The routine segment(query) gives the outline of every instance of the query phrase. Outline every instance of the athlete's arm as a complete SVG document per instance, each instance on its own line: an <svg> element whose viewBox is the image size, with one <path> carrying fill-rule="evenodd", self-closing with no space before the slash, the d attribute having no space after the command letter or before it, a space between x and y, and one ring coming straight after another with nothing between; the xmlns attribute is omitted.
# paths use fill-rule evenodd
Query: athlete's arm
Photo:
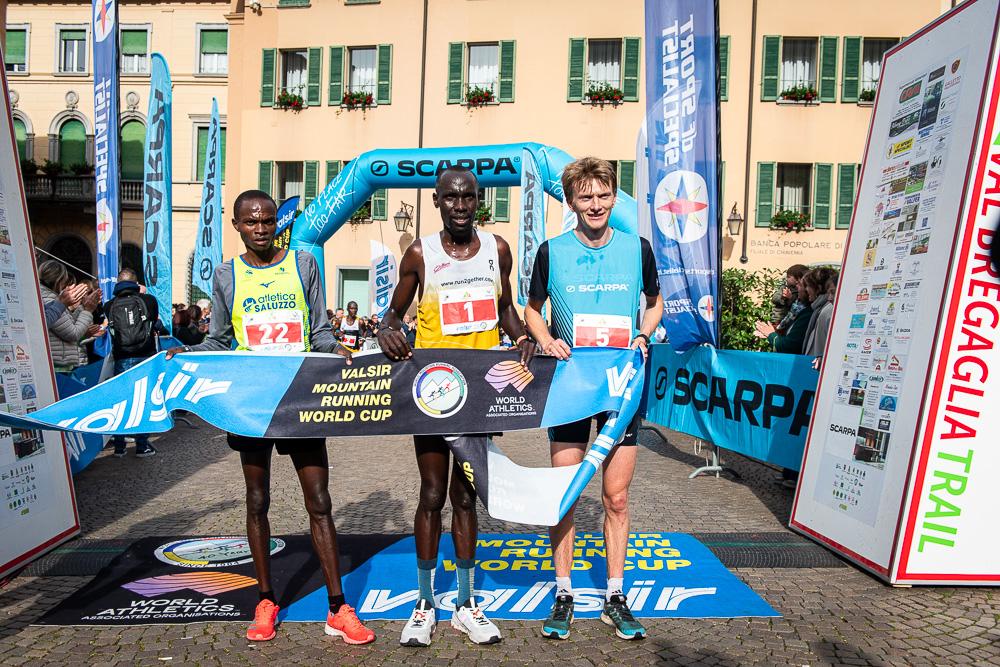
<svg viewBox="0 0 1000 667"><path fill-rule="evenodd" d="M549 269L549 250L548 241L544 241L537 249L533 266L529 289L529 297L527 306L525 310L525 320L528 329L534 337L543 352L550 354L561 360L567 360L571 354L571 347L560 339L553 338L541 313L544 303L549 297L548 291Z"/></svg>
<svg viewBox="0 0 1000 667"><path fill-rule="evenodd" d="M509 245L504 239L495 235L497 246L501 275L501 296L499 301L500 319L500 325L503 330L511 339L516 341L525 336L524 328L513 304L513 296L510 286L510 276L513 264L512 255ZM525 338L517 344L520 353L520 361L523 367L527 368L534 354L534 343Z"/></svg>
<svg viewBox="0 0 1000 667"><path fill-rule="evenodd" d="M412 350L402 329L402 313L408 309L416 294L420 283L420 269L423 263L422 248L419 240L411 244L404 253L398 271L398 281L393 293L389 307L383 319L377 338L380 347L387 358L394 361L409 359L412 355Z"/></svg>
<svg viewBox="0 0 1000 667"><path fill-rule="evenodd" d="M632 349L641 348L645 360L647 356L647 346L661 320L664 306L659 287L654 255L650 243L645 239L640 237L642 291L646 299L646 307L638 332L647 338L637 335L630 344Z"/></svg>
<svg viewBox="0 0 1000 667"><path fill-rule="evenodd" d="M225 262L216 266L213 275L212 300L212 314L209 332L204 341L198 345L192 346L174 347L167 350L165 359L169 360L176 354L186 351L231 351L234 332L231 316L232 311L233 287L232 262Z"/></svg>

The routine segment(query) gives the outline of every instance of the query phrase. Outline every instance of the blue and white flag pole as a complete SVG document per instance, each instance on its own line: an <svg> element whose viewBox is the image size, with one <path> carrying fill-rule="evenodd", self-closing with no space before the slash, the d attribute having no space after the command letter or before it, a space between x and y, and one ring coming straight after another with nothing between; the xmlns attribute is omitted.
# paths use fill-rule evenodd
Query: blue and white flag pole
<svg viewBox="0 0 1000 667"><path fill-rule="evenodd" d="M169 332L173 329L170 314L172 310L172 160L171 83L169 70L163 56L155 52L152 56L150 92L145 141L146 159L144 170L144 198L143 202L144 226L143 263L147 292L156 298L162 322Z"/></svg>
<svg viewBox="0 0 1000 667"><path fill-rule="evenodd" d="M119 269L120 225L119 108L119 76L117 2L113 0L93 0L93 23L92 27L94 68L94 147L97 248L97 277L105 302L111 298Z"/></svg>
<svg viewBox="0 0 1000 667"><path fill-rule="evenodd" d="M221 174L224 157L221 151L221 133L217 100L213 98L211 119L208 131L205 159L202 196L198 229L195 242L195 254L192 269L192 285L210 298L212 293L212 278L215 267L222 262L222 203L221 196L222 178Z"/></svg>

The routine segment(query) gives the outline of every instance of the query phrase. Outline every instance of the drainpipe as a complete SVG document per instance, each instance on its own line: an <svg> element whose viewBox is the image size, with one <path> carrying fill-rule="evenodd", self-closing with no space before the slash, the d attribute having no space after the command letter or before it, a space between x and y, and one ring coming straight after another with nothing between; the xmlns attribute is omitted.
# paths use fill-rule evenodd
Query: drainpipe
<svg viewBox="0 0 1000 667"><path fill-rule="evenodd" d="M424 0L423 7L422 43L419 114L418 135L418 148L423 148L424 130L424 118L426 71L427 34L428 16L428 0ZM418 188L416 197L415 218L415 238L420 239L421 194L422 190Z"/></svg>
<svg viewBox="0 0 1000 667"><path fill-rule="evenodd" d="M747 142L745 174L745 187L743 212L744 224L742 239L742 254L739 261L744 264L748 262L747 248L749 223L748 206L750 195L751 154L752 132L752 116L754 100L755 62L756 40L757 0L754 0L752 12L752 24L748 104Z"/></svg>

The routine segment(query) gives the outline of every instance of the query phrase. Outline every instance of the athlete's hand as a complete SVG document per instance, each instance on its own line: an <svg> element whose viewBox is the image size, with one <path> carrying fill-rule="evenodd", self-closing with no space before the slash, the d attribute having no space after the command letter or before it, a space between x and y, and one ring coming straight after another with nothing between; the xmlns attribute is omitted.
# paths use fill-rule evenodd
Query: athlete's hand
<svg viewBox="0 0 1000 667"><path fill-rule="evenodd" d="M557 338L551 341L543 348L543 352L553 356L560 360L564 361L569 359L571 355L571 348L564 340Z"/></svg>
<svg viewBox="0 0 1000 667"><path fill-rule="evenodd" d="M166 351L165 360L169 360L175 355L186 351L184 346L176 346L170 348Z"/></svg>
<svg viewBox="0 0 1000 667"><path fill-rule="evenodd" d="M342 345L338 344L334 352L336 354L345 357L346 361L346 365L350 366L352 363L353 356L351 351Z"/></svg>
<svg viewBox="0 0 1000 667"><path fill-rule="evenodd" d="M534 355L536 345L535 342L528 339L524 339L517 346L520 351L520 362L523 367L527 368Z"/></svg>
<svg viewBox="0 0 1000 667"><path fill-rule="evenodd" d="M377 340L385 356L391 360L396 361L408 359L412 356L412 349L406 339L406 337L401 331L385 328L381 328L377 336Z"/></svg>
<svg viewBox="0 0 1000 667"><path fill-rule="evenodd" d="M648 357L648 352L647 343L645 338L641 336L636 336L638 337L634 338L630 346L631 349L639 349L642 351L644 362Z"/></svg>

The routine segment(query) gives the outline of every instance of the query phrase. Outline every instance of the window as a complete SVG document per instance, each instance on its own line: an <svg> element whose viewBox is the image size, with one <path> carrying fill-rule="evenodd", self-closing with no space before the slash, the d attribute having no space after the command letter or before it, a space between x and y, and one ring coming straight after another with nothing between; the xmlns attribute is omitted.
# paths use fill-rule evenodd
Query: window
<svg viewBox="0 0 1000 667"><path fill-rule="evenodd" d="M121 127L121 179L126 180L136 180L141 181L144 177L145 151L145 125L139 120L130 120Z"/></svg>
<svg viewBox="0 0 1000 667"><path fill-rule="evenodd" d="M280 87L280 92L286 92L294 94L302 94L306 84L308 64L308 54L306 50L296 50L294 51L281 51Z"/></svg>
<svg viewBox="0 0 1000 667"><path fill-rule="evenodd" d="M358 47L349 49L350 62L349 67L349 85L348 92L363 92L375 96L376 90L377 49L373 47Z"/></svg>
<svg viewBox="0 0 1000 667"><path fill-rule="evenodd" d="M311 203L317 194L319 175L319 161L291 162L282 162L260 161L259 165L258 180L258 189L273 195L276 202L279 206L289 199L296 196L301 197L300 204L300 210Z"/></svg>
<svg viewBox="0 0 1000 667"><path fill-rule="evenodd" d="M63 27L58 30L59 39L58 72L80 74L87 73L87 29L85 25L71 28Z"/></svg>
<svg viewBox="0 0 1000 667"><path fill-rule="evenodd" d="M22 25L7 25L6 30L6 40L4 52L4 58L7 73L27 73L27 58L28 52L27 45L28 27L26 23Z"/></svg>
<svg viewBox="0 0 1000 667"><path fill-rule="evenodd" d="M863 38L863 52L861 76L861 91L875 91L879 79L882 60L885 52L898 43L898 39L881 39Z"/></svg>
<svg viewBox="0 0 1000 667"><path fill-rule="evenodd" d="M295 196L302 196L303 192L303 162L276 162L276 180L275 199L279 206L288 199Z"/></svg>
<svg viewBox="0 0 1000 667"><path fill-rule="evenodd" d="M149 29L145 27L139 28L123 28L121 32L121 74L149 74Z"/></svg>
<svg viewBox="0 0 1000 667"><path fill-rule="evenodd" d="M476 87L488 90L492 93L493 101L504 103L514 102L515 41L511 40L503 40L498 42L475 44L468 44L464 42L453 42L448 44L448 75L447 104L465 104L468 91Z"/></svg>
<svg viewBox="0 0 1000 667"><path fill-rule="evenodd" d="M781 83L780 88L782 92L797 86L816 87L817 47L817 40L813 38L783 38L782 43L781 74Z"/></svg>
<svg viewBox="0 0 1000 667"><path fill-rule="evenodd" d="M20 160L31 159L27 152L27 130L24 121L18 118L14 118L13 123L15 134L17 153Z"/></svg>
<svg viewBox="0 0 1000 667"><path fill-rule="evenodd" d="M85 125L80 120L70 119L61 125L58 136L58 161L67 166L69 165L87 162L87 139Z"/></svg>
<svg viewBox="0 0 1000 667"><path fill-rule="evenodd" d="M197 141L197 148L196 181L203 181L207 151L209 131L209 126L198 126L196 129ZM220 165L222 182L225 182L226 129L224 126L220 126Z"/></svg>
<svg viewBox="0 0 1000 667"><path fill-rule="evenodd" d="M776 211L792 210L801 213L810 213L810 188L812 173L812 164L779 163L777 168L776 189Z"/></svg>
<svg viewBox="0 0 1000 667"><path fill-rule="evenodd" d="M228 30L224 27L206 27L198 26L198 42L199 46L198 61L198 74L223 75L228 74Z"/></svg>
<svg viewBox="0 0 1000 667"><path fill-rule="evenodd" d="M365 315L370 306L368 301L369 293L368 277L369 269L363 268L339 268L337 299L337 307L346 309L348 303L355 301L359 307L359 316Z"/></svg>
<svg viewBox="0 0 1000 667"><path fill-rule="evenodd" d="M568 91L567 96L568 101L587 101L591 90L613 89L620 90L623 95L623 101L638 101L641 39L627 37L616 39L598 39L570 38L569 45Z"/></svg>

